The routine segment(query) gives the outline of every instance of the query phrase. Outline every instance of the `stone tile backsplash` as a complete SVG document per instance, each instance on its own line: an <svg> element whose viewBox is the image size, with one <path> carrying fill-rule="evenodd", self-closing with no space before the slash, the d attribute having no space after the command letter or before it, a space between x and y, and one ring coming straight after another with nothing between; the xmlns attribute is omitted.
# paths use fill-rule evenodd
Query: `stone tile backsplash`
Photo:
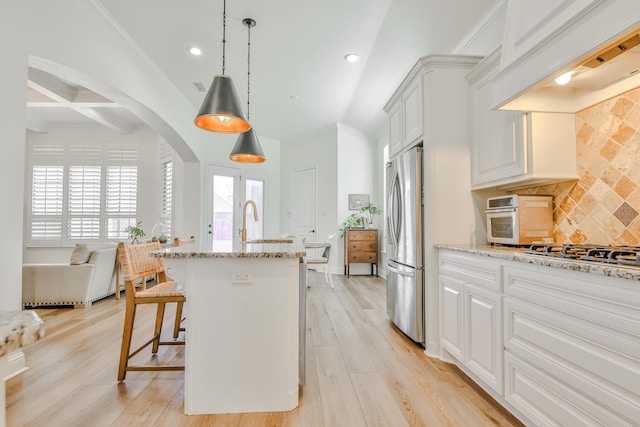
<svg viewBox="0 0 640 427"><path fill-rule="evenodd" d="M592 243L612 245L640 245L640 87L623 94L576 113L576 142L578 181L530 188L516 192L520 194L548 194L554 196L554 243Z"/></svg>

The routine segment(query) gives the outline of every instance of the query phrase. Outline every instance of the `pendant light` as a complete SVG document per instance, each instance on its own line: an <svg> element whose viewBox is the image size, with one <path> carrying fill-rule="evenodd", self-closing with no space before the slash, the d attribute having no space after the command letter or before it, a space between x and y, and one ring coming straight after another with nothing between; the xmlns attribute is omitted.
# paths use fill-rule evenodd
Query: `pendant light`
<svg viewBox="0 0 640 427"><path fill-rule="evenodd" d="M208 131L226 133L235 133L244 132L251 128L245 115L238 95L231 77L225 74L226 32L226 0L223 0L223 37L222 74L216 75L205 97L197 116L194 121L197 126Z"/></svg>
<svg viewBox="0 0 640 427"><path fill-rule="evenodd" d="M260 163L266 160L254 128L252 128L240 135L229 157L232 161L248 163ZM242 22L248 29L248 44L247 89L247 117L250 118L250 48L251 44L250 31L256 24L255 20L246 17Z"/></svg>

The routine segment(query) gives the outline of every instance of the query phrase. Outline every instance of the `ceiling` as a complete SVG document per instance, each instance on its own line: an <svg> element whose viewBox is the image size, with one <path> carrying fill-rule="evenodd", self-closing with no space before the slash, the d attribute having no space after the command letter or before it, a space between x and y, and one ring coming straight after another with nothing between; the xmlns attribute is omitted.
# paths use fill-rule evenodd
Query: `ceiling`
<svg viewBox="0 0 640 427"><path fill-rule="evenodd" d="M250 120L259 135L284 140L342 123L373 135L380 131L385 121L383 107L417 59L428 54L450 52L491 4L493 0L339 0L310 1L290 0L228 0L227 6L225 73L231 75L242 100L247 102L247 29L241 21L248 16L258 23L251 31ZM135 0L93 0L112 16L122 32L148 56L193 106L195 115L205 94L197 86L208 88L214 75L222 72L222 0ZM110 101L70 82L33 70L29 74L28 105L28 128L43 132L51 125L98 123L123 133L142 123L136 116ZM360 61L352 65L343 59L347 53L359 53ZM187 49L192 46L201 47L202 56L192 56ZM472 55L486 52L464 52ZM466 14L458 13L463 6Z"/></svg>

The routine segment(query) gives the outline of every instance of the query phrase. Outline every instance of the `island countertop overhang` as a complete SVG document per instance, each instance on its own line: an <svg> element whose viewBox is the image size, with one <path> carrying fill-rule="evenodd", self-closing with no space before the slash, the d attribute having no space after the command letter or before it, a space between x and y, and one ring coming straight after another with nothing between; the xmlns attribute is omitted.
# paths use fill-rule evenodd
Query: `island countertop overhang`
<svg viewBox="0 0 640 427"><path fill-rule="evenodd" d="M158 251L150 252L152 257L170 258L174 259L195 258L301 258L307 256L303 246L299 242L287 243L277 243L265 242L255 243L247 242L235 244L231 250L227 251L216 251L199 247L189 246L182 246L166 248Z"/></svg>

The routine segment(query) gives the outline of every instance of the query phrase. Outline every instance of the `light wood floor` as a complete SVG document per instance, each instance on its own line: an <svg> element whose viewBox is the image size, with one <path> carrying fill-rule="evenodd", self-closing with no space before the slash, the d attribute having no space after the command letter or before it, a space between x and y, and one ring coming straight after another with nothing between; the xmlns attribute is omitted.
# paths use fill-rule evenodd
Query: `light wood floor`
<svg viewBox="0 0 640 427"><path fill-rule="evenodd" d="M98 302L88 309L37 309L46 324L46 338L24 349L30 370L7 382L7 426L83 426L332 426L341 427L364 426L512 426L521 424L470 381L457 368L425 356L422 349L406 338L391 325L385 313L385 283L382 279L365 276L334 276L335 290L329 289L320 273L311 272L307 303L307 331L306 384L302 390L299 408L289 412L187 416L183 414L184 383L182 372L128 372L125 383L118 383L116 377L123 322L125 300L112 297ZM183 349L171 347L159 352L160 359L183 359ZM151 327L153 315L152 310L140 310L136 323ZM137 357L150 359L149 353L144 351ZM138 330L139 340L146 338L143 331ZM171 320L173 309L166 314Z"/></svg>

